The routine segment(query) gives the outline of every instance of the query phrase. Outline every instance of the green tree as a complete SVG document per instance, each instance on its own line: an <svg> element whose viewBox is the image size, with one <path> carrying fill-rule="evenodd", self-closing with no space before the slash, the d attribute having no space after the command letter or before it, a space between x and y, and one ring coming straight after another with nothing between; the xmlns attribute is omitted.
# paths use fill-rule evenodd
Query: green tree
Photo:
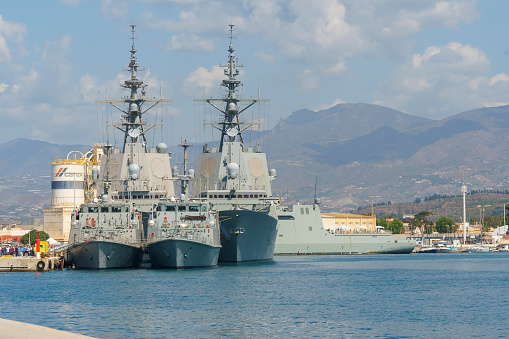
<svg viewBox="0 0 509 339"><path fill-rule="evenodd" d="M37 230L33 229L28 233L23 236L20 240L20 242L24 244L28 244L30 238L30 243L31 245L35 245L37 237ZM51 237L44 231L39 231L39 238L41 241L45 241Z"/></svg>
<svg viewBox="0 0 509 339"><path fill-rule="evenodd" d="M396 218L390 222L388 227L391 230L393 234L398 234L402 232L403 224L404 223L400 220Z"/></svg>
<svg viewBox="0 0 509 339"><path fill-rule="evenodd" d="M457 228L457 227L453 219L442 216L436 222L436 228L437 232L442 233L452 233L456 232Z"/></svg>
<svg viewBox="0 0 509 339"><path fill-rule="evenodd" d="M422 233L426 232L430 233L430 229L427 226L431 225L430 221L426 218L434 213L427 211L422 211L413 216L415 217L414 225L419 228L420 228Z"/></svg>
<svg viewBox="0 0 509 339"><path fill-rule="evenodd" d="M387 230L388 228L388 224L386 219L387 219L386 217L382 217L377 220L377 226L380 226Z"/></svg>

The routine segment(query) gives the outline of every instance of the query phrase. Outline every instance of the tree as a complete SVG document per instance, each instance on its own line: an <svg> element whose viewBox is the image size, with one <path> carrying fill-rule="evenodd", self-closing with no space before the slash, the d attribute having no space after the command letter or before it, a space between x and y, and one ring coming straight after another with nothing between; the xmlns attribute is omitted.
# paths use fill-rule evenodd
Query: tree
<svg viewBox="0 0 509 339"><path fill-rule="evenodd" d="M37 230L33 229L28 233L21 237L20 242L24 244L28 244L30 238L30 243L31 245L35 245L37 237ZM39 238L41 241L45 241L50 238L49 234L43 231L39 231Z"/></svg>
<svg viewBox="0 0 509 339"><path fill-rule="evenodd" d="M436 228L437 232L442 233L452 233L456 232L457 227L453 219L442 216L436 222Z"/></svg>
<svg viewBox="0 0 509 339"><path fill-rule="evenodd" d="M387 229L387 219L386 217L382 217L376 221L377 226L381 226L385 229Z"/></svg>
<svg viewBox="0 0 509 339"><path fill-rule="evenodd" d="M427 211L422 211L415 215L414 214L415 222L415 226L421 228L422 233L424 233L426 226L430 225L430 221L426 218L434 213Z"/></svg>
<svg viewBox="0 0 509 339"><path fill-rule="evenodd" d="M404 223L400 220L396 218L390 222L388 227L389 227L393 234L398 234L402 232L403 224Z"/></svg>

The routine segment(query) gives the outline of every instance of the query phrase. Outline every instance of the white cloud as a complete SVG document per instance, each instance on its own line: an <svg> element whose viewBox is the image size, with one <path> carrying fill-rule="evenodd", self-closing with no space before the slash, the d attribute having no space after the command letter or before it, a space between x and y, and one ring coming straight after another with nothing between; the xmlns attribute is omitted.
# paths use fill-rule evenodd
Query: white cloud
<svg viewBox="0 0 509 339"><path fill-rule="evenodd" d="M312 109L313 110L316 112L320 111L321 110L325 110L335 106L339 104L341 104L345 103L345 101L341 99L337 98L339 99L335 99L332 104L324 104L317 106Z"/></svg>
<svg viewBox="0 0 509 339"><path fill-rule="evenodd" d="M376 102L405 112L437 119L446 117L474 107L480 107L492 103L504 102L509 85L509 76L503 73L489 77L490 62L484 52L476 48L455 42L442 46L430 46L421 54L414 55L408 62L402 65L385 81L379 85L376 97Z"/></svg>
<svg viewBox="0 0 509 339"><path fill-rule="evenodd" d="M0 93L2 93L10 86L4 83L0 83Z"/></svg>
<svg viewBox="0 0 509 339"><path fill-rule="evenodd" d="M207 51L209 52L214 50L214 45L211 40L208 40L193 34L190 35L183 33L179 35L174 35L171 37L171 41L168 47L168 50L176 50L199 51Z"/></svg>
<svg viewBox="0 0 509 339"><path fill-rule="evenodd" d="M210 71L203 67L200 67L191 73L185 80L182 87L182 91L185 95L194 96L198 93L202 93L205 86L205 95L208 96L213 87L217 88L219 83L225 78L225 76L222 68L218 66L214 66L211 71Z"/></svg>
<svg viewBox="0 0 509 339"><path fill-rule="evenodd" d="M26 24L20 23L5 21L0 14L0 62L7 62L11 61L11 51L8 44L7 40L11 40L15 43L18 44L22 43L24 37L27 33Z"/></svg>

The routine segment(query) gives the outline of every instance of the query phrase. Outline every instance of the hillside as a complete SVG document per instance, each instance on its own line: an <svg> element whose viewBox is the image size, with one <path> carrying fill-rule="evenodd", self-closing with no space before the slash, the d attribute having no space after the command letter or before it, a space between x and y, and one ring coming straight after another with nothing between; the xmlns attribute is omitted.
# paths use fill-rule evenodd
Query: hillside
<svg viewBox="0 0 509 339"><path fill-rule="evenodd" d="M418 117L381 106L365 104L339 104L329 109L316 112L309 110L299 110L282 120L272 130L245 134L246 145L260 144L262 150L267 153L269 168L277 169L277 177L272 183L274 195L282 195L285 201L291 203L310 203L315 193L315 182L318 197L322 198L322 211L349 212L370 204L370 196L375 196L375 202L390 201L394 203L407 202L433 195L459 195L461 186L464 181L470 190L506 190L509 182L509 106L482 108L461 113L439 121ZM0 145L0 177L4 178L0 188L0 216L17 214L16 208L26 209L27 204L41 206L48 203L50 182L49 174L51 159L64 158L72 150L87 151L91 146L75 145L56 145L44 142L19 138ZM192 168L203 145L196 144L190 150L189 159ZM182 150L172 146L172 167L182 161ZM400 210L412 212L414 207L410 202ZM440 213L450 214L445 205ZM436 208L424 206L419 210ZM398 214L398 210L387 212ZM27 193L35 189L37 193Z"/></svg>
<svg viewBox="0 0 509 339"><path fill-rule="evenodd" d="M417 203L413 203L407 202L374 206L373 210L377 217L388 216L393 216L401 219L404 215L414 215L422 211L428 211L432 213L431 220L435 220L442 216L453 218L457 222L461 222L463 213L463 200L462 196L449 197L434 199ZM466 210L467 220L473 219L479 220L480 206L484 206L485 215L497 216L503 216L504 203L509 204L509 193L500 193L486 191L481 193L470 193L466 195ZM367 214L371 213L371 206L366 206L357 210L356 213Z"/></svg>

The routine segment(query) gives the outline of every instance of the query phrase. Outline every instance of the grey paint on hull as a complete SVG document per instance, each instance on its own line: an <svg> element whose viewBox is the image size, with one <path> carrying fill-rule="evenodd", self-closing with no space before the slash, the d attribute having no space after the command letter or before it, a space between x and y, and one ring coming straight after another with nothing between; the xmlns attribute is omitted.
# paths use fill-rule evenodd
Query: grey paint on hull
<svg viewBox="0 0 509 339"><path fill-rule="evenodd" d="M123 268L138 268L140 265L143 253L141 247L109 241L91 241L82 242L72 246L68 250L68 257L77 269L100 269Z"/></svg>
<svg viewBox="0 0 509 339"><path fill-rule="evenodd" d="M185 239L166 239L148 244L147 249L149 254L152 267L157 268L182 268L207 267L216 266L219 258L220 246L215 246Z"/></svg>
<svg viewBox="0 0 509 339"><path fill-rule="evenodd" d="M411 253L416 245L416 241L411 239L406 239L405 235L395 235L388 233L346 234L334 234L330 233L324 229L320 210L318 205L293 205L288 206L278 206L278 235L276 240L275 251L275 255L312 254L400 254Z"/></svg>
<svg viewBox="0 0 509 339"><path fill-rule="evenodd" d="M222 246L219 257L219 262L238 262L264 260L271 260L273 259L277 233L277 219L268 214L249 210L224 210L219 212L220 223L221 227L221 244Z"/></svg>

